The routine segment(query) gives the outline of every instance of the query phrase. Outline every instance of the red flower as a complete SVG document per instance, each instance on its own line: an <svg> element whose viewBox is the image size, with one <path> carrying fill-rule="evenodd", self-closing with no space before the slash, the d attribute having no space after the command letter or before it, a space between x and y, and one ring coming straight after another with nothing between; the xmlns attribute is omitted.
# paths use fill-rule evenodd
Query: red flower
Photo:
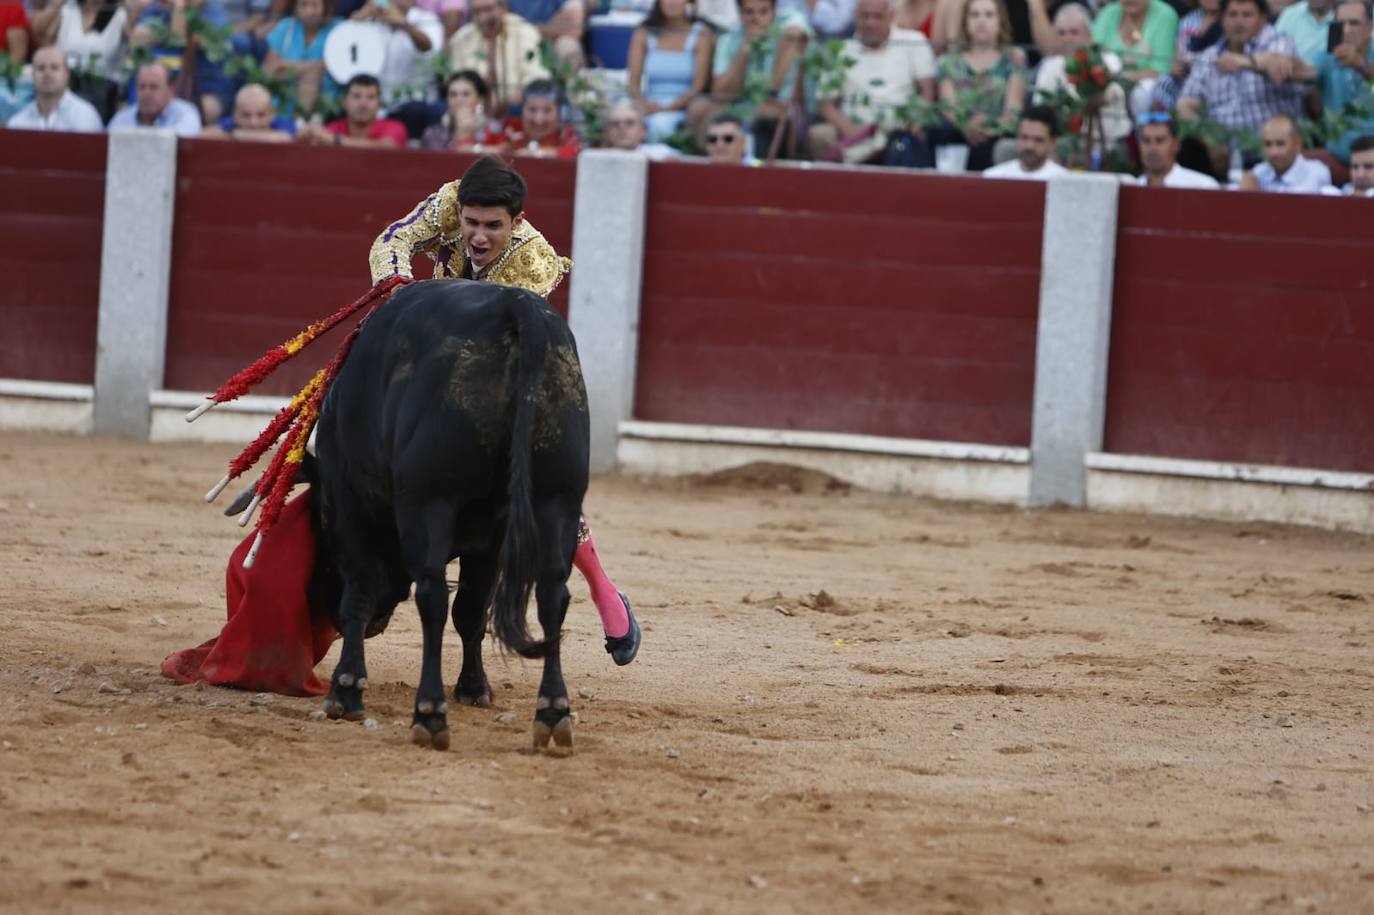
<svg viewBox="0 0 1374 915"><path fill-rule="evenodd" d="M1076 62L1082 67L1086 67L1089 62L1089 57L1087 51L1083 49L1081 49L1076 52L1075 57Z"/></svg>
<svg viewBox="0 0 1374 915"><path fill-rule="evenodd" d="M1105 83L1105 72L1102 66L1099 65L1092 68L1091 73L1094 79L1101 83Z"/></svg>
<svg viewBox="0 0 1374 915"><path fill-rule="evenodd" d="M1071 133L1078 133L1082 128L1082 116L1078 114L1073 114L1068 120L1067 125L1067 130Z"/></svg>

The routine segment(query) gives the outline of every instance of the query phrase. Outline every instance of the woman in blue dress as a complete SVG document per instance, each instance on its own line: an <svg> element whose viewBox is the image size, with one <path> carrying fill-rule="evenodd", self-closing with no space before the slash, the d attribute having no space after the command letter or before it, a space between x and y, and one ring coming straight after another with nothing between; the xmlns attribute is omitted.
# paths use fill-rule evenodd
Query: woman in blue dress
<svg viewBox="0 0 1374 915"><path fill-rule="evenodd" d="M688 103L707 89L714 42L711 28L696 17L688 0L655 0L653 8L632 36L628 59L628 91L645 113L649 142L660 142L678 130L683 124Z"/></svg>

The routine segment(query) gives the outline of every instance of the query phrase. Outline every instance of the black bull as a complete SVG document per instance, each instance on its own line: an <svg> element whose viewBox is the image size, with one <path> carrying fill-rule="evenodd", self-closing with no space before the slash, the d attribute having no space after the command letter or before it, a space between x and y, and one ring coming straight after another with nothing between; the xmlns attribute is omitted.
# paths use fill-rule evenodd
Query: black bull
<svg viewBox="0 0 1374 915"><path fill-rule="evenodd" d="M489 705L493 696L482 665L481 648L489 617L497 639L520 656L545 659L533 726L535 747L572 744L572 721L559 655L559 637L569 599L569 576L588 477L589 423L585 390L572 334L563 319L531 291L448 279L404 286L367 321L322 407L317 429L319 553L315 578L325 577L316 594L338 593L335 619L344 641L324 707L330 718L361 719L367 682L363 638L381 629L413 583L423 630L423 657L411 731L412 741L444 750L449 744L440 650L448 613L446 565L457 557L461 572L450 612L463 644L463 661L453 695L460 704ZM543 640L533 639L526 625L526 607L534 591Z"/></svg>

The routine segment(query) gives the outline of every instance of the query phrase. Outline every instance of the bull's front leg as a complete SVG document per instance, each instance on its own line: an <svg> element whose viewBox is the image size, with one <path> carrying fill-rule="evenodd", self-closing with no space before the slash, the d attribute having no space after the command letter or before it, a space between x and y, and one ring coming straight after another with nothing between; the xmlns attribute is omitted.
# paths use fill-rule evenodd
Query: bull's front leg
<svg viewBox="0 0 1374 915"><path fill-rule="evenodd" d="M330 719L362 720L365 716L363 694L368 686L364 652L364 636L375 602L355 583L349 582L345 586L340 608L343 643L339 659L331 679L331 688L323 703L323 710Z"/></svg>

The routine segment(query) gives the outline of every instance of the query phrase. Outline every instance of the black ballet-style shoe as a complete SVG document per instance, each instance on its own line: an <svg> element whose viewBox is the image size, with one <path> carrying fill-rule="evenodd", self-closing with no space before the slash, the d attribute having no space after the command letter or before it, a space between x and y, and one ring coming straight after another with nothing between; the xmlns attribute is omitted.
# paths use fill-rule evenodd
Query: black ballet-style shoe
<svg viewBox="0 0 1374 915"><path fill-rule="evenodd" d="M625 635L617 637L606 636L605 640L607 651L617 665L622 666L627 665L635 659L641 644L641 631L631 607L630 602L623 592L618 592L627 614L629 622L629 629Z"/></svg>

